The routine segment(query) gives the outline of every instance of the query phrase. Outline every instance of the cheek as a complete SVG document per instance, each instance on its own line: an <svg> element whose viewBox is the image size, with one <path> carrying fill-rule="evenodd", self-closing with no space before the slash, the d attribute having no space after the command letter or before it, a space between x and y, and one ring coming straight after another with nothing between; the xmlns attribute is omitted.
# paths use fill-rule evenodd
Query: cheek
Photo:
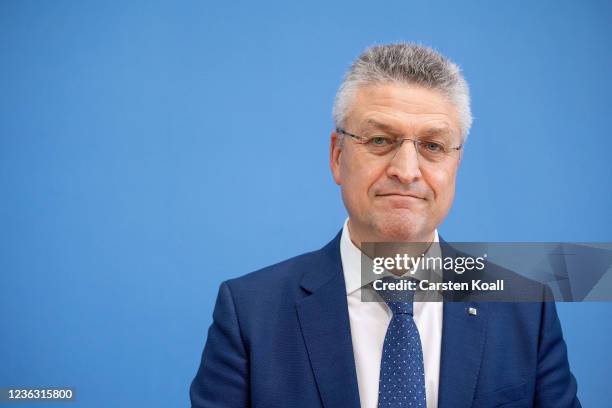
<svg viewBox="0 0 612 408"><path fill-rule="evenodd" d="M380 173L376 167L372 165L366 165L358 160L345 160L341 166L343 181L343 186L348 194L353 197L361 197L361 199L368 195L371 187L376 181Z"/></svg>
<svg viewBox="0 0 612 408"><path fill-rule="evenodd" d="M451 202L454 195L455 185L455 178L456 172L452 169L443 169L431 173L428 178L428 182L434 193L436 202L440 204L448 204Z"/></svg>

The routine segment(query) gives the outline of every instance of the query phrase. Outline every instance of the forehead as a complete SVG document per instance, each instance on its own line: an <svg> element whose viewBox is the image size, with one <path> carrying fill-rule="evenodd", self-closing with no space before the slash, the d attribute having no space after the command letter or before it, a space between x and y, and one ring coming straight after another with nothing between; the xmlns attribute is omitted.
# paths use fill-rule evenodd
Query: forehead
<svg viewBox="0 0 612 408"><path fill-rule="evenodd" d="M409 132L437 130L459 135L459 116L455 105L446 98L442 93L416 85L412 85L392 83L384 83L364 86L357 89L348 118L349 124L360 131L369 129L386 128L384 130L395 131L403 133Z"/></svg>

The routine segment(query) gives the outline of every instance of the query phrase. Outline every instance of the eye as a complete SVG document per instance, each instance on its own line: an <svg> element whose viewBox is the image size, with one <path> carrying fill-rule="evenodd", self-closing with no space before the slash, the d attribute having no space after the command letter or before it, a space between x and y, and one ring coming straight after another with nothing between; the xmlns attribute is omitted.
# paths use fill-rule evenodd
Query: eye
<svg viewBox="0 0 612 408"><path fill-rule="evenodd" d="M444 147L442 144L432 141L423 141L422 143L421 141L421 145L427 152L434 153L441 153L445 151Z"/></svg>
<svg viewBox="0 0 612 408"><path fill-rule="evenodd" d="M393 144L393 140L390 137L381 135L377 135L369 138L368 139L366 143L373 146L378 147L384 147Z"/></svg>

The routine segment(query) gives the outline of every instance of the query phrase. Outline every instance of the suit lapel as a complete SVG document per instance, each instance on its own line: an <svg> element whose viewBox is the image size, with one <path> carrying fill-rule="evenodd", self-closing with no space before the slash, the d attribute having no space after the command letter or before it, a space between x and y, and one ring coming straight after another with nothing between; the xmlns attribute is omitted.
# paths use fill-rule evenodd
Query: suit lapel
<svg viewBox="0 0 612 408"><path fill-rule="evenodd" d="M439 400L438 408L466 408L471 407L478 378L486 334L486 324L488 304L482 303L449 302L444 304L441 358L440 367ZM468 313L468 307L475 307L478 315L474 316Z"/></svg>
<svg viewBox="0 0 612 408"><path fill-rule="evenodd" d="M352 344L344 278L341 264L339 247L340 234L321 251L321 262L305 274L300 286L311 294L295 303L300 325L317 385L324 407L329 408L356 408L360 406L359 395Z"/></svg>
<svg viewBox="0 0 612 408"><path fill-rule="evenodd" d="M486 336L486 331L489 308L486 302L465 302L457 301L466 294L459 294L453 301L445 302L443 306L443 321L438 408L470 408L472 404L479 374ZM458 256L455 250L444 241L440 239L443 256ZM462 281L460 277L453 273L453 275L445 275L444 280ZM469 307L476 308L476 316L469 313Z"/></svg>

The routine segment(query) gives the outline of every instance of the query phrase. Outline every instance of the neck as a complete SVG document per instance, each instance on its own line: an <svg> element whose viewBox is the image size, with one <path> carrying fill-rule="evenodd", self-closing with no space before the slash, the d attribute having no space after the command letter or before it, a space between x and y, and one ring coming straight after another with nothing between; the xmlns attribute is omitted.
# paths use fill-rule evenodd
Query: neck
<svg viewBox="0 0 612 408"><path fill-rule="evenodd" d="M400 239L375 235L374 236L361 233L351 225L350 217L347 224L351 240L355 246L361 249L362 243L366 242L395 243L418 243L427 244L427 248L433 243L435 236L435 230L421 235L416 236L404 237Z"/></svg>
<svg viewBox="0 0 612 408"><path fill-rule="evenodd" d="M351 228L350 219L347 225L349 231L349 235L353 243L360 251L371 259L380 258L400 258L405 260L406 263L409 258L413 260L422 256L429 251L435 237L435 230L430 233L423 239L415 237L411 239L404 239L400 240L394 239L385 239L384 237L377 239L371 239L367 236L366 240L360 239L361 235ZM404 263L404 268L401 270L397 270L397 274L403 274L407 270L411 269L415 266Z"/></svg>

